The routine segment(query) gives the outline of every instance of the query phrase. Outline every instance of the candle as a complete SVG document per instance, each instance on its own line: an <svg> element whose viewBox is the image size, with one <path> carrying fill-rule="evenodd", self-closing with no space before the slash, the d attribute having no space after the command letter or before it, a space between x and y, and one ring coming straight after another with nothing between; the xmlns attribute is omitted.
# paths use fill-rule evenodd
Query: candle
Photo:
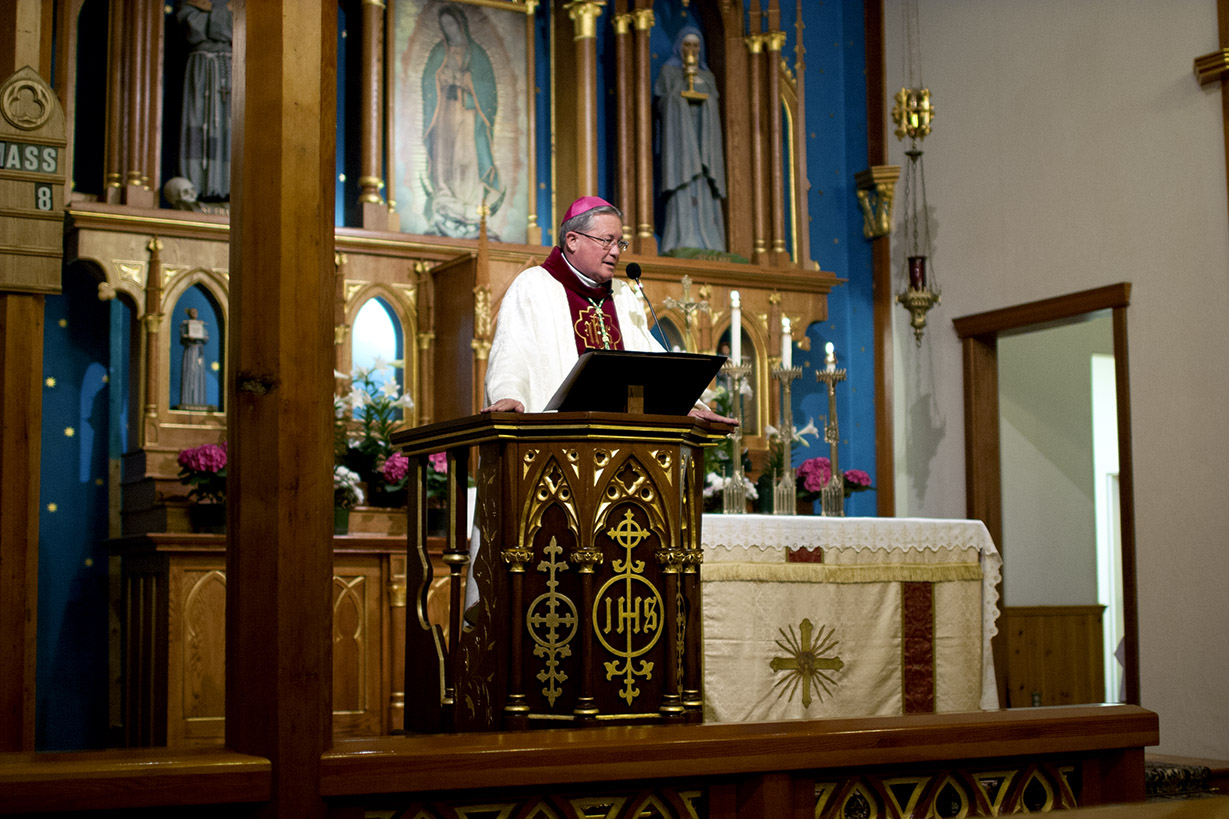
<svg viewBox="0 0 1229 819"><path fill-rule="evenodd" d="M832 342L828 342L825 346L826 354L825 358L826 372L834 372L836 362L834 352L834 345Z"/></svg>
<svg viewBox="0 0 1229 819"><path fill-rule="evenodd" d="M735 365L741 365L741 304L739 291L733 290L730 295L731 316L730 335L730 358Z"/></svg>
<svg viewBox="0 0 1229 819"><path fill-rule="evenodd" d="M782 316L781 323L782 328L781 345L781 367L785 369L792 369L792 349L791 324L790 319L786 316Z"/></svg>

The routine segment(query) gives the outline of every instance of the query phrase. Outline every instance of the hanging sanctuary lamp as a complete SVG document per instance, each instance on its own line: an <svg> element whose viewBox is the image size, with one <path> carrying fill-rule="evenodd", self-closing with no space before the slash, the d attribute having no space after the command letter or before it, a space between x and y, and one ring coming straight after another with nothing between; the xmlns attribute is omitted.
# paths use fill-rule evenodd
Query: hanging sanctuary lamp
<svg viewBox="0 0 1229 819"><path fill-rule="evenodd" d="M895 136L900 140L909 139L904 184L903 246L905 261L902 278L906 287L897 295L897 300L910 314L916 343L920 348L928 311L942 300L931 260L929 217L926 195L922 141L930 132L935 111L929 89L922 84L920 49L916 0L905 0L903 7L905 22L905 56L908 85L897 92L891 116L896 126Z"/></svg>

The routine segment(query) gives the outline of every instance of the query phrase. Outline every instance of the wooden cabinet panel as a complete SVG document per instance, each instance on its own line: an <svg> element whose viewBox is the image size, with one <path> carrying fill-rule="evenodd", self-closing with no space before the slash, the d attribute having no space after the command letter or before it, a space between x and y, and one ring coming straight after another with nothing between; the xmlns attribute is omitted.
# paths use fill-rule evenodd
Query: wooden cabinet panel
<svg viewBox="0 0 1229 819"><path fill-rule="evenodd" d="M124 732L127 745L182 747L222 744L225 732L225 548L222 536L166 533L115 540L122 567ZM358 535L336 539L333 587L333 725L336 736L379 736L402 727L404 714L405 538ZM434 554L436 577L428 597L429 609L447 617L447 572Z"/></svg>
<svg viewBox="0 0 1229 819"><path fill-rule="evenodd" d="M1006 685L1007 707L1044 706L1102 702L1105 698L1104 681L1102 622L1103 605L1073 606L1003 607L999 627L1005 638L1007 659Z"/></svg>

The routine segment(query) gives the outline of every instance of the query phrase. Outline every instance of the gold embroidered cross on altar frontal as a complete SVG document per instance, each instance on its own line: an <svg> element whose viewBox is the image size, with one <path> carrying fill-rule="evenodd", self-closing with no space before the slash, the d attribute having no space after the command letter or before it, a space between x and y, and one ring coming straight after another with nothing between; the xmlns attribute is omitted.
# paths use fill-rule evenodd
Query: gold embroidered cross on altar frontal
<svg viewBox="0 0 1229 819"><path fill-rule="evenodd" d="M772 658L770 665L774 672L786 671L785 676L777 680L773 687L781 690L777 698L788 694L789 702L793 700L794 693L801 687L802 691L801 701L805 709L812 703L812 684L831 696L831 686L838 684L830 672L840 671L845 663L837 656L822 656L833 652L839 642L834 637L834 629L825 630L822 625L812 641L814 626L809 619L804 619L799 626L800 634L795 636L794 627L790 625L788 635L784 629L778 629L783 639L776 641L776 645L791 656Z"/></svg>

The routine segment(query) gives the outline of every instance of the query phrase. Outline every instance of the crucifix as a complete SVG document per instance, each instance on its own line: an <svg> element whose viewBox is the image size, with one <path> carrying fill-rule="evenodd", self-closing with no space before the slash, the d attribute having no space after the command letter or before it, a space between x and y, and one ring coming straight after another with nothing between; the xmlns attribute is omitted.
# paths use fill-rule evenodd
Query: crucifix
<svg viewBox="0 0 1229 819"><path fill-rule="evenodd" d="M1221 86L1222 106L1224 113L1224 123L1226 159L1229 160L1229 0L1218 0L1217 6L1220 50L1198 57L1194 61L1194 71L1201 87L1219 81ZM1229 175L1227 175L1227 194L1229 194Z"/></svg>
<svg viewBox="0 0 1229 819"><path fill-rule="evenodd" d="M694 318L697 311L702 310L707 311L711 309L708 300L692 301L691 292L691 278L685 274L681 279L682 299L678 300L668 297L664 302L667 308L681 312L684 319L684 332L687 349L696 349L695 339L693 334Z"/></svg>

